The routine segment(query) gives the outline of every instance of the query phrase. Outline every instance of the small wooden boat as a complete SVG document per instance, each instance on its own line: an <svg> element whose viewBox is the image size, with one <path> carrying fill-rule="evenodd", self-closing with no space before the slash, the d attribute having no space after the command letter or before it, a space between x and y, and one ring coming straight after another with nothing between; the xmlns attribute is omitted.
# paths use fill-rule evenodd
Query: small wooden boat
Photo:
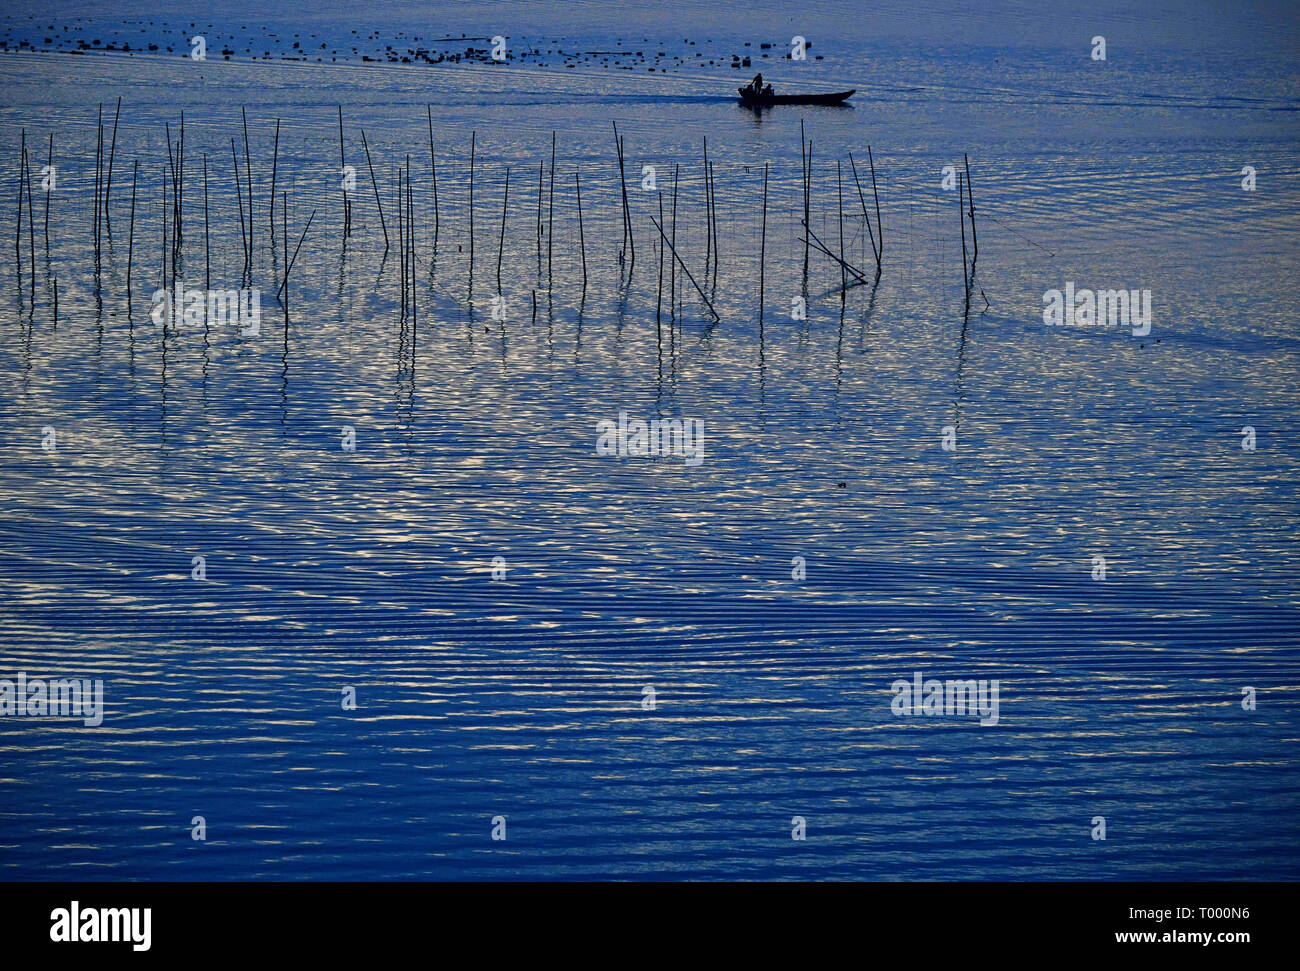
<svg viewBox="0 0 1300 971"><path fill-rule="evenodd" d="M750 87L738 88L741 104L747 107L761 108L773 105L840 105L855 93L856 89L824 94L807 94L773 95L755 94Z"/></svg>

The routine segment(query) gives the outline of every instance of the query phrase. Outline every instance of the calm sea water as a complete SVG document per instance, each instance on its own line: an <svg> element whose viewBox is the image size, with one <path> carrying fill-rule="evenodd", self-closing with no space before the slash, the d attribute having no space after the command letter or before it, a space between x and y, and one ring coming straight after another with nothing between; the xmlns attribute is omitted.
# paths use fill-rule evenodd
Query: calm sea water
<svg viewBox="0 0 1300 971"><path fill-rule="evenodd" d="M766 7L751 29L686 5L615 21L590 4L556 19L525 5L507 32L596 46L653 37L669 72L578 63L418 65L48 53L0 55L0 230L14 234L20 131L27 132L37 233L5 260L0 315L0 676L103 678L105 721L0 716L0 874L7 878L461 878L1288 879L1298 875L1297 431L1297 161L1295 34L1283 11L1230 17L1207 7L1052 18L1008 4L948 21L903 8L861 23L833 4L802 25ZM203 161L207 156L212 287L261 289L261 333L215 324L164 332L147 313L161 276L167 141L185 115L184 285L204 283ZM753 72L687 63L702 44L730 53L800 31L826 60L764 71L780 85L859 90L850 108L743 112L727 94ZM800 123L813 148L813 231L838 251L838 160L850 262L873 265L848 153L873 211L866 148L875 162L884 231L883 273L840 296L840 267L814 252L802 281ZM1151 290L1151 334L1044 326L1043 292L1066 286ZM597 456L596 425L619 415L700 419L703 463ZM1000 718L895 716L892 682L923 677L999 679ZM96 110L123 99L100 273L92 249ZM969 153L980 247L970 309L965 310L958 201L940 182ZM416 312L401 313L396 171L410 155L416 223ZM280 119L276 193L288 192L289 251L312 216L292 273L287 313L275 296L286 253L267 222L275 120ZM676 173L678 251L719 312L715 322L684 275L660 277L651 216L670 215ZM245 280L230 139L244 164L242 105L247 113L253 181L254 269ZM630 281L620 267L621 197L611 122L623 134L637 260ZM428 30L487 36L504 11L480 4L443 14ZM704 136L714 168L720 258L706 273ZM346 162L357 170L352 237L343 243L338 107ZM52 132L57 172L46 255L40 174ZM273 20L343 40L355 24L329 10L315 21ZM763 165L769 170L763 323L758 317ZM416 29L382 5L366 31L385 38ZM364 129L393 246L387 255L360 132ZM138 23L67 8L125 37ZM499 241L505 320L492 317ZM3 26L24 37L44 32L17 12ZM1089 60L1091 35L1108 34L1108 61ZM471 285L469 180L471 136L475 147ZM139 160L134 230L130 230L131 166ZM437 244L429 141L437 160ZM581 243L573 175L582 179Z"/></svg>

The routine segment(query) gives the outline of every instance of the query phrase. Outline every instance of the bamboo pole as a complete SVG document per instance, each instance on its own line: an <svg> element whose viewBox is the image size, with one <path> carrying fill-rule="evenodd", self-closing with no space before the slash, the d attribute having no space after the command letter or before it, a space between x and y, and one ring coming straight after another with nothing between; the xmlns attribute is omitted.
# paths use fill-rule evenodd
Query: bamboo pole
<svg viewBox="0 0 1300 971"><path fill-rule="evenodd" d="M966 177L966 193L969 210L969 216L972 232L972 243L973 251L971 260L972 272L978 257L978 243L974 217L973 196L973 188L971 182L968 156L963 152Z"/></svg>
<svg viewBox="0 0 1300 971"><path fill-rule="evenodd" d="M169 286L167 276L167 242L168 230L167 193L168 179L166 166L162 171L162 214L161 257L160 271L162 275L162 289L167 290ZM164 322L164 335L166 331L166 326Z"/></svg>
<svg viewBox="0 0 1300 971"><path fill-rule="evenodd" d="M624 232L623 249L620 253L620 265L623 261L622 255L624 251L630 254L630 260L628 266L628 273L630 278L635 261L635 246L631 223L625 173L625 159L622 138L618 135L616 123L613 123L620 177Z"/></svg>
<svg viewBox="0 0 1300 971"><path fill-rule="evenodd" d="M285 293L285 298L287 303L287 286L288 276L296 262L298 252L317 211L314 209L307 222L301 234L292 256L288 263L281 287ZM287 253L287 193L282 192L282 223L283 221L282 232L284 233L283 242L284 247Z"/></svg>
<svg viewBox="0 0 1300 971"><path fill-rule="evenodd" d="M583 221L581 193L579 173L575 169L575 185L577 197L577 203L578 219L580 238L580 249L582 265L583 281L583 291L585 292L587 285L587 266L585 256L585 237L583 225Z"/></svg>
<svg viewBox="0 0 1300 971"><path fill-rule="evenodd" d="M469 289L472 294L475 250L474 229L474 190L475 168L476 136L476 130L472 130L471 142L469 196L469 234L470 256L469 279Z"/></svg>
<svg viewBox="0 0 1300 971"><path fill-rule="evenodd" d="M508 201L510 172L508 165L505 172L505 183L504 187L498 257L496 272L498 295L502 295L501 274Z"/></svg>
<svg viewBox="0 0 1300 971"><path fill-rule="evenodd" d="M418 290L416 279L417 266L415 225L413 199L413 190L411 186L409 155L408 158L408 192L407 196L408 222L410 237L411 263L411 327L409 343L410 349L410 366L412 395L414 392L414 373L416 357L417 304Z"/></svg>
<svg viewBox="0 0 1300 971"><path fill-rule="evenodd" d="M108 203L111 190L112 176L114 164L118 123L120 116L121 98L119 95L115 114L107 175L103 197L103 206L105 217L105 222L111 232L111 223L108 217Z"/></svg>
<svg viewBox="0 0 1300 971"><path fill-rule="evenodd" d="M547 253L547 280L549 289L552 282L553 221L554 205L554 189L556 146L556 132L552 131L552 147L548 194Z"/></svg>
<svg viewBox="0 0 1300 971"><path fill-rule="evenodd" d="M876 261L878 270L880 269L880 254L876 242L875 235L865 203L865 199L858 176L854 159L850 151L849 156L856 187L859 196L861 208L868 231L873 254Z"/></svg>
<svg viewBox="0 0 1300 971"><path fill-rule="evenodd" d="M875 203L877 218L876 224L878 240L877 262L879 270L883 254L883 223L881 219L876 174L874 168L874 161L870 144L868 148L869 156L869 162L872 178L873 195Z"/></svg>
<svg viewBox="0 0 1300 971"><path fill-rule="evenodd" d="M47 183L44 216L44 233L48 263L49 245L49 219L51 195L55 179L53 163L53 133L49 137L49 151L47 163Z"/></svg>
<svg viewBox="0 0 1300 971"><path fill-rule="evenodd" d="M809 204L808 200L809 188L809 180L808 167L810 150L805 143L805 133L803 119L800 119L801 145L802 186L804 203L804 214L803 221L806 225L809 220ZM806 281L808 273L809 259L809 249L807 237L805 237L805 245L803 265L803 276Z"/></svg>
<svg viewBox="0 0 1300 971"><path fill-rule="evenodd" d="M184 152L185 126L184 113L182 109L180 119L180 137L177 152L177 184L175 194L176 208L175 223L175 250L180 251L183 247L183 203L184 181Z"/></svg>
<svg viewBox="0 0 1300 971"><path fill-rule="evenodd" d="M207 157L205 152L203 156L204 170L204 228L205 250L205 288L211 291L210 266L209 206L207 167Z"/></svg>
<svg viewBox="0 0 1300 971"><path fill-rule="evenodd" d="M283 344L285 360L287 365L289 329L289 297L288 276L290 264L286 264L286 268L281 285L283 292L282 307L284 315L284 323ZM287 254L287 192L282 192L282 249ZM274 205L273 197L270 204Z"/></svg>
<svg viewBox="0 0 1300 971"><path fill-rule="evenodd" d="M712 211L709 182L709 165L707 147L707 134L703 138L704 184L704 197L706 213L706 278L711 264L712 252Z"/></svg>
<svg viewBox="0 0 1300 971"><path fill-rule="evenodd" d="M543 226L541 218L543 181L545 162L539 162L539 172L537 190L537 202L535 236L536 242L537 271L539 284L541 273L541 249L540 244L543 233Z"/></svg>
<svg viewBox="0 0 1300 971"><path fill-rule="evenodd" d="M959 172L959 219L961 223L961 235L963 259L963 276L966 294L969 299L969 281L967 267L967 251L964 227L965 227L964 196L964 183L963 176Z"/></svg>
<svg viewBox="0 0 1300 971"><path fill-rule="evenodd" d="M412 321L412 342L414 336L417 290L416 281L417 258L412 187L411 182L410 159L408 154L407 159L407 221L409 238L410 270L408 276L411 288L410 309Z"/></svg>
<svg viewBox="0 0 1300 971"><path fill-rule="evenodd" d="M28 175L25 180L28 212L29 242L29 250L32 270L31 281L31 299L34 308L35 298L35 268L34 219L31 190L30 167L30 162L26 162Z"/></svg>
<svg viewBox="0 0 1300 971"><path fill-rule="evenodd" d="M21 284L21 251L20 247L21 239L22 217L23 183L25 172L25 127L22 131L19 160L20 166L18 185L16 231L15 247L16 261L19 268Z"/></svg>
<svg viewBox="0 0 1300 971"><path fill-rule="evenodd" d="M390 243L386 227L386 222L384 216L370 155L364 129L362 129L361 133L369 170L382 228L385 240L385 254L390 247Z"/></svg>
<svg viewBox="0 0 1300 971"><path fill-rule="evenodd" d="M273 203L277 178L278 160L278 141L280 126L280 119L277 117L274 137L273 162L270 196L273 202L269 207L269 222L272 239L274 235L274 207Z"/></svg>
<svg viewBox="0 0 1300 971"><path fill-rule="evenodd" d="M343 200L344 243L350 234L350 205L345 181L341 178L340 182ZM337 105L340 155L340 176L345 175L346 164L341 103Z"/></svg>
<svg viewBox="0 0 1300 971"><path fill-rule="evenodd" d="M763 320L765 291L765 257L766 225L768 182L768 165L765 161L764 172L764 180L762 210L760 257L760 287L759 316L760 326Z"/></svg>
<svg viewBox="0 0 1300 971"><path fill-rule="evenodd" d="M101 218L100 208L104 203L104 105L100 103L99 112L99 122L96 126L95 149L95 265L99 269L99 234ZM23 146L23 160L27 155L27 147ZM25 167L22 172L27 172ZM18 202L21 203L21 195Z"/></svg>
<svg viewBox="0 0 1300 971"><path fill-rule="evenodd" d="M661 310L663 286L664 245L660 243L655 247L658 251L658 281L656 311L656 321L657 339L660 347L662 343L661 324ZM663 222L663 195L661 189L658 193L659 220Z"/></svg>
<svg viewBox="0 0 1300 971"><path fill-rule="evenodd" d="M615 145L620 174L620 182L623 187L620 198L620 213L622 217L623 235L620 245L619 256L620 267L624 262L624 255L627 250L626 192L623 159L616 121L612 121Z"/></svg>
<svg viewBox="0 0 1300 971"><path fill-rule="evenodd" d="M235 139L231 137L232 159L235 172L235 183L237 191L237 202L240 219L241 235L245 256L244 270L246 274L250 267L250 256L248 247L247 234L244 222L244 209L238 167Z"/></svg>
<svg viewBox="0 0 1300 971"><path fill-rule="evenodd" d="M677 207L677 194L679 178L679 167L675 162L671 218L671 243L675 247ZM676 284L676 264L670 264L670 319L675 321L678 307Z"/></svg>
<svg viewBox="0 0 1300 971"><path fill-rule="evenodd" d="M241 116L243 120L243 125L246 160L246 170L248 218L247 229L249 240L248 250L250 255L250 266L251 268L255 251L254 240L254 219L253 198L251 174L251 157L245 109L241 104ZM274 203L273 197L271 203L272 207Z"/></svg>
<svg viewBox="0 0 1300 971"><path fill-rule="evenodd" d="M435 216L434 237L435 256L439 233L440 219L436 172L436 162L434 150L431 115L431 107L426 105L428 125L429 144Z"/></svg>
<svg viewBox="0 0 1300 971"><path fill-rule="evenodd" d="M20 305L21 310L21 276L22 272L21 251L21 237L23 205L23 186L26 174L25 128L22 132L19 159L20 165L17 192L15 258ZM34 279L35 269L33 264L31 271Z"/></svg>
<svg viewBox="0 0 1300 971"><path fill-rule="evenodd" d="M397 171L397 219L396 226L399 239L399 262L400 266L399 275L401 318L405 319L406 311L407 289L406 276L407 264L406 259L405 209L403 191L403 170L399 167Z"/></svg>
<svg viewBox="0 0 1300 971"><path fill-rule="evenodd" d="M847 275L844 260L843 204L842 193L842 166L838 159L836 164L837 174L838 219L842 286L841 296L844 301L847 291Z"/></svg>
<svg viewBox="0 0 1300 971"><path fill-rule="evenodd" d="M136 195L136 187L138 175L138 158L133 165L132 191L128 238L127 290L128 304L128 314L130 314L132 288L131 284L132 276L133 248L134 218Z"/></svg>
<svg viewBox="0 0 1300 971"><path fill-rule="evenodd" d="M709 177L711 201L713 242L713 287L716 294L717 271L720 261L720 245L718 237L718 221L716 199L716 183L714 179L713 162L709 162Z"/></svg>
<svg viewBox="0 0 1300 971"><path fill-rule="evenodd" d="M824 244L809 227L804 225L806 237L811 239L813 247L839 265L843 266L861 282L866 282L865 276L860 270L839 257Z"/></svg>
<svg viewBox="0 0 1300 971"><path fill-rule="evenodd" d="M177 230L176 222L178 217L177 200L177 179L175 161L170 133L169 125L165 125L169 153L168 170L170 174L172 189L172 227L171 234L172 246L170 263L173 281L176 274L176 252Z"/></svg>
<svg viewBox="0 0 1300 971"><path fill-rule="evenodd" d="M102 195L102 150L103 144L102 102L98 109L95 180L94 221L94 230L93 234L96 266L98 267L99 261L101 217Z"/></svg>
<svg viewBox="0 0 1300 971"><path fill-rule="evenodd" d="M713 306L688 269L670 242L661 225L651 215L651 219L663 240L668 246L677 263L681 265L683 271L691 281L700 296L716 320L721 320Z"/></svg>
<svg viewBox="0 0 1300 971"><path fill-rule="evenodd" d="M625 183L623 189L623 203L627 222L628 240L630 252L629 271L629 280L635 264L635 242L630 210L630 205ZM625 158L624 140L620 135L619 142L620 159Z"/></svg>

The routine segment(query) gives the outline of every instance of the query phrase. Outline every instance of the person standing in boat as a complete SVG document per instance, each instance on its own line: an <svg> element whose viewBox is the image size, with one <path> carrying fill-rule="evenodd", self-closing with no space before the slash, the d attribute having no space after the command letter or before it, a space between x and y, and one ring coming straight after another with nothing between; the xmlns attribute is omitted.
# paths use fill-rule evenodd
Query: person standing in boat
<svg viewBox="0 0 1300 971"><path fill-rule="evenodd" d="M748 87L749 92L755 96L761 96L764 92L762 75L759 72ZM772 88L768 84L768 94Z"/></svg>

